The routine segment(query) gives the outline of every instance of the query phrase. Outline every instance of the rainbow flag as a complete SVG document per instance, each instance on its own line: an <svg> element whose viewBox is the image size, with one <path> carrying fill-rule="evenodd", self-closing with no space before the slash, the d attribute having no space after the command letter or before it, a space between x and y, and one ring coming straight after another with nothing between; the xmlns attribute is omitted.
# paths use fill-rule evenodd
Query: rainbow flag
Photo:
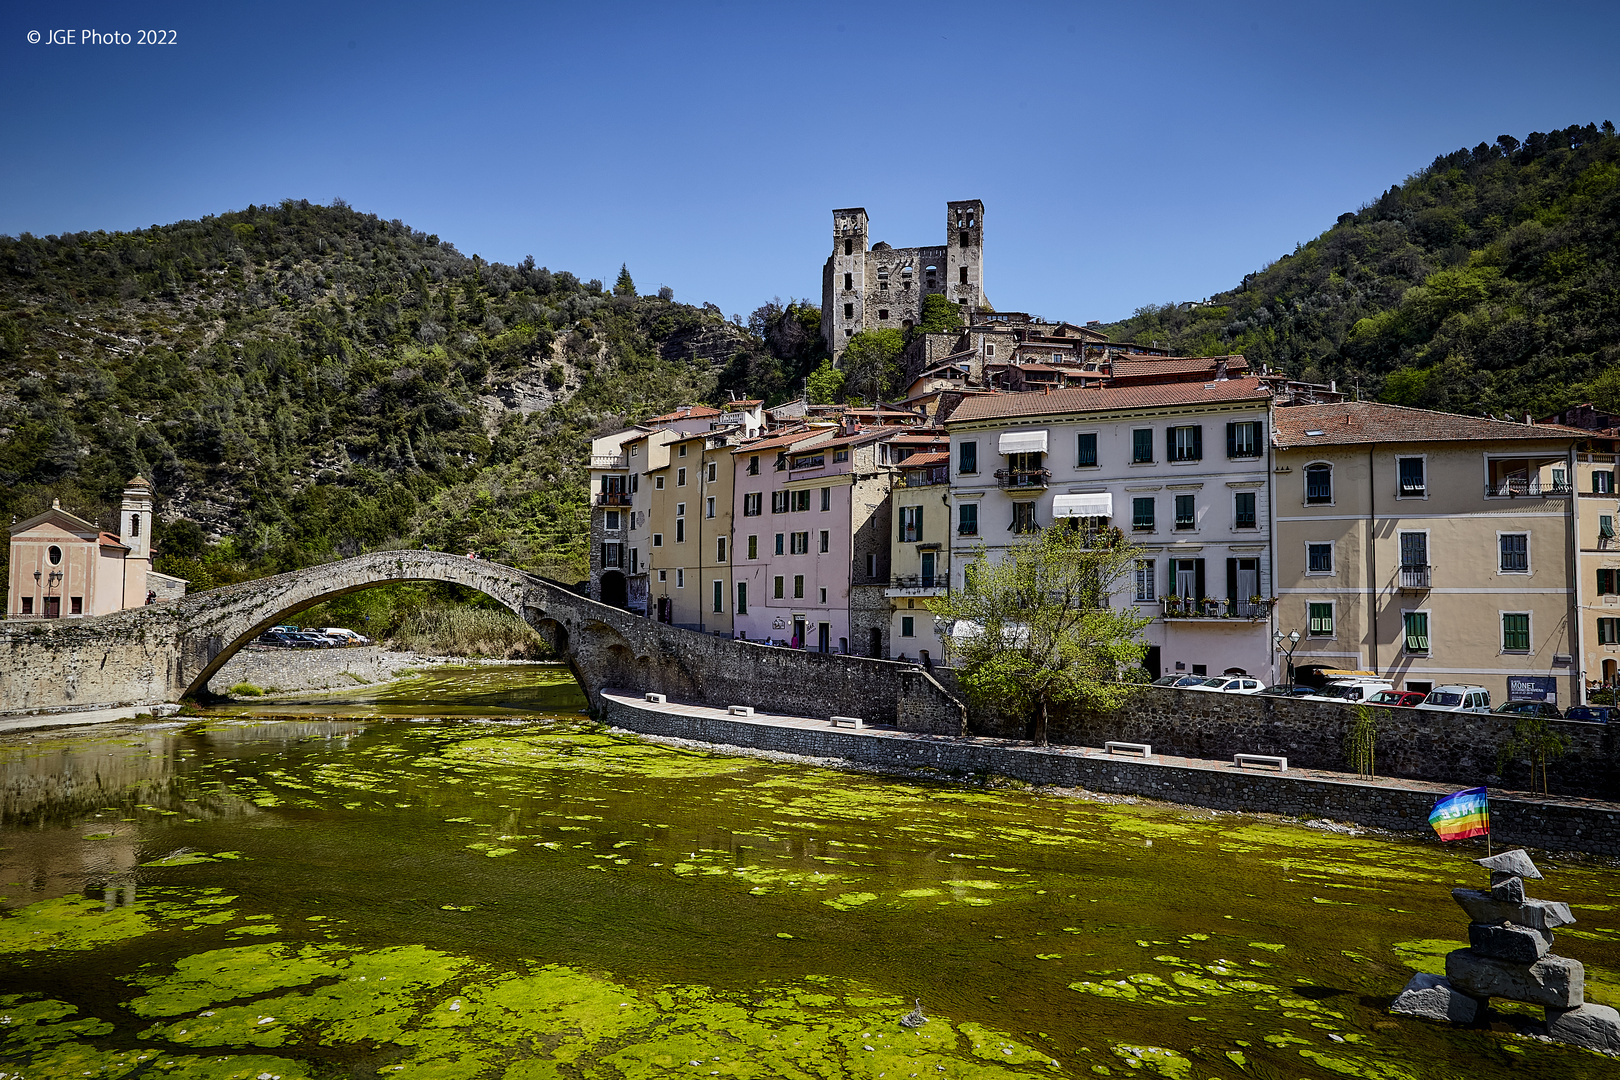
<svg viewBox="0 0 1620 1080"><path fill-rule="evenodd" d="M1442 841L1450 841L1488 835L1490 831L1487 788L1478 787L1461 791L1437 800L1433 806L1428 820Z"/></svg>

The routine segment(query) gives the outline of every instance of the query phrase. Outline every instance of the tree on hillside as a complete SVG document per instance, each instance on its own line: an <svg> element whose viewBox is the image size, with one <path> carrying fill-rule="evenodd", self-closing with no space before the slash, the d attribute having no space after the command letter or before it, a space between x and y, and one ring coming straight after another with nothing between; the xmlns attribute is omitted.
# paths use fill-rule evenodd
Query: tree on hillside
<svg viewBox="0 0 1620 1080"><path fill-rule="evenodd" d="M1074 527L1070 524L1053 526L1022 540L993 561L982 546L965 568L965 586L929 603L930 611L951 626L949 652L964 691L978 707L1026 716L1028 738L1045 746L1050 713L1061 706L1101 712L1124 704L1135 685L1121 678L1139 670L1147 648L1140 631L1148 622L1134 607L1111 606L1110 597L1118 583L1132 570L1140 550L1115 530L1095 534Z"/></svg>
<svg viewBox="0 0 1620 1080"><path fill-rule="evenodd" d="M836 402L843 389L845 376L843 372L833 367L831 360L824 360L820 366L807 377L806 384L806 395L811 404L830 404Z"/></svg>
<svg viewBox="0 0 1620 1080"><path fill-rule="evenodd" d="M613 288L614 294L618 296L628 296L632 297L637 295L635 284L627 268L627 264L622 263L621 268Z"/></svg>
<svg viewBox="0 0 1620 1080"><path fill-rule="evenodd" d="M915 331L919 333L959 333L964 327L959 307L942 294L934 293L924 298Z"/></svg>
<svg viewBox="0 0 1620 1080"><path fill-rule="evenodd" d="M898 359L905 343L900 330L886 328L859 332L851 338L842 357L840 366L844 374L844 391L848 400L874 404L897 393L901 372Z"/></svg>

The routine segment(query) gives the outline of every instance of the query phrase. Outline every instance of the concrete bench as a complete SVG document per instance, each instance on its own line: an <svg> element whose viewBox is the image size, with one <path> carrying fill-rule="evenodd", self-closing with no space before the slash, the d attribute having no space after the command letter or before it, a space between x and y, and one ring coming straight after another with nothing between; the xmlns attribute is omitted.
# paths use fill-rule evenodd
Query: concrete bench
<svg viewBox="0 0 1620 1080"><path fill-rule="evenodd" d="M662 704L667 703L666 695L657 693L647 692L644 699L648 702Z"/></svg>
<svg viewBox="0 0 1620 1080"><path fill-rule="evenodd" d="M1286 756L1261 755L1257 754L1235 754L1233 761L1235 767L1242 768L1246 763L1251 764L1273 765L1281 772L1286 772L1288 767Z"/></svg>
<svg viewBox="0 0 1620 1080"><path fill-rule="evenodd" d="M1145 758L1152 756L1151 744L1110 741L1105 743L1105 752L1111 755L1117 753L1138 754Z"/></svg>
<svg viewBox="0 0 1620 1080"><path fill-rule="evenodd" d="M835 715L830 718L832 727L846 727L856 729L860 729L864 728L864 722L861 718Z"/></svg>
<svg viewBox="0 0 1620 1080"><path fill-rule="evenodd" d="M728 707L728 714L736 716L752 717L754 714L754 707L741 705L732 705Z"/></svg>

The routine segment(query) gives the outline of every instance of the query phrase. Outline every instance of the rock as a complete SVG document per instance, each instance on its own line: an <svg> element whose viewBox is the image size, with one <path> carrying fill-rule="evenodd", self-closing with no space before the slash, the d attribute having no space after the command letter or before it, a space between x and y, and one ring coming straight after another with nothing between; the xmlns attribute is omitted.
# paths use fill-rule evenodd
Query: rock
<svg viewBox="0 0 1620 1080"><path fill-rule="evenodd" d="M1479 865L1500 873L1541 880L1542 876L1523 849L1515 849L1494 856L1475 860Z"/></svg>
<svg viewBox="0 0 1620 1080"><path fill-rule="evenodd" d="M1528 927L1516 926L1510 923L1492 925L1471 923L1469 927L1469 940L1474 951L1484 956L1526 965L1532 964L1548 953L1553 935Z"/></svg>
<svg viewBox="0 0 1620 1080"><path fill-rule="evenodd" d="M1551 1039L1595 1050L1620 1053L1620 1012L1607 1006L1588 1003L1573 1009L1547 1009L1547 1034Z"/></svg>
<svg viewBox="0 0 1620 1080"><path fill-rule="evenodd" d="M1391 1012L1434 1020L1468 1024L1473 1022L1478 1014L1479 1001L1453 989L1446 977L1425 973L1420 973L1414 976L1389 1007Z"/></svg>
<svg viewBox="0 0 1620 1080"><path fill-rule="evenodd" d="M1498 901L1513 903L1521 903L1525 901L1526 897L1522 878L1516 875L1501 875L1493 872L1490 893L1491 898Z"/></svg>
<svg viewBox="0 0 1620 1080"><path fill-rule="evenodd" d="M1529 899L1516 903L1495 900L1489 893L1473 889L1457 888L1452 890L1453 899L1470 915L1471 921L1484 924L1498 924L1505 921L1549 931L1559 926L1572 924L1576 921L1565 903Z"/></svg>
<svg viewBox="0 0 1620 1080"><path fill-rule="evenodd" d="M1448 954L1446 960L1446 976L1454 988L1475 997L1498 997L1560 1009L1571 1009L1584 1004L1584 967L1579 961L1549 954L1528 965L1492 958L1471 949L1458 949Z"/></svg>

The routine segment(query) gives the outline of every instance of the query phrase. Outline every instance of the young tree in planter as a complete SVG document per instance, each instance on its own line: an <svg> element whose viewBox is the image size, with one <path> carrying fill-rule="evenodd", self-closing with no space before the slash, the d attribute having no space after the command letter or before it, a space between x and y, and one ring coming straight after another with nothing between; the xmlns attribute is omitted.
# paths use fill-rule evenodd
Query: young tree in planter
<svg viewBox="0 0 1620 1080"><path fill-rule="evenodd" d="M951 625L949 652L965 694L979 707L1017 712L1028 717L1027 736L1039 745L1046 745L1048 718L1054 708L1062 706L1102 711L1120 707L1132 691L1146 652L1141 630L1149 621L1134 608L1109 606L1116 585L1132 571L1139 550L1116 529L1094 534L1061 523L1026 538L992 559L982 546L965 568L968 585L928 604L935 615Z"/></svg>
<svg viewBox="0 0 1620 1080"><path fill-rule="evenodd" d="M1549 760L1555 760L1563 756L1572 741L1569 737L1552 729L1545 718L1521 715L1515 722L1511 738L1499 750L1498 773L1502 772L1508 759L1528 757L1531 770L1531 784L1534 789L1539 768L1541 793L1548 794L1547 767Z"/></svg>

